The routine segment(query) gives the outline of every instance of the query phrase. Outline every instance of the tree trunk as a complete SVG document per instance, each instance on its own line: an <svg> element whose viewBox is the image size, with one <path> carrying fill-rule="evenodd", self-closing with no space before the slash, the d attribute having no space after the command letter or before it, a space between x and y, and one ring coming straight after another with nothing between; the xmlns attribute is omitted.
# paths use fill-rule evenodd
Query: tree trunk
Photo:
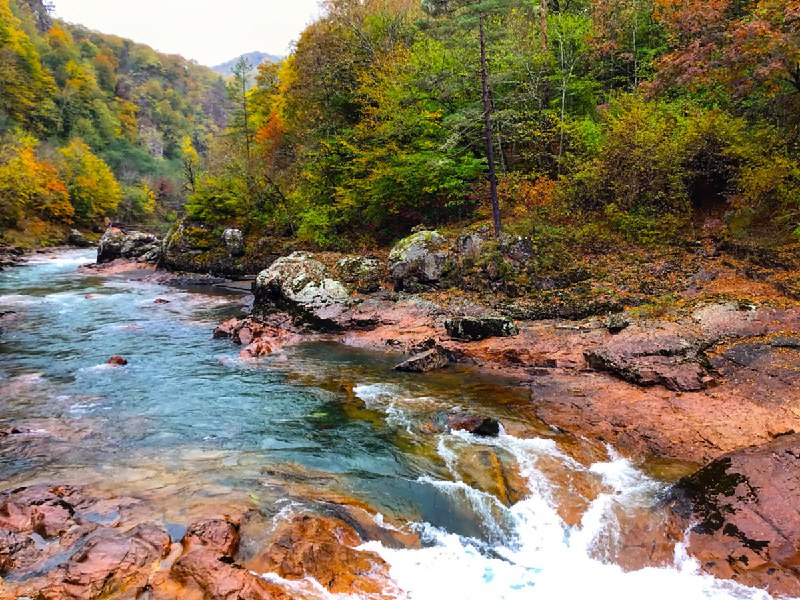
<svg viewBox="0 0 800 600"><path fill-rule="evenodd" d="M480 14L479 23L479 31L481 58L481 75L484 118L484 128L490 188L495 236L499 238L501 231L501 223L494 156L491 100L489 91L486 52L486 45L484 23L484 16Z"/></svg>
<svg viewBox="0 0 800 600"><path fill-rule="evenodd" d="M248 168L248 172L249 174L250 165L252 158L250 144L249 122L247 100L247 91L246 87L247 83L247 76L245 72L242 76L242 102L244 126L245 143Z"/></svg>
<svg viewBox="0 0 800 600"><path fill-rule="evenodd" d="M542 50L546 53L548 46L547 24L548 12L548 0L540 0L540 7L541 29L541 36Z"/></svg>

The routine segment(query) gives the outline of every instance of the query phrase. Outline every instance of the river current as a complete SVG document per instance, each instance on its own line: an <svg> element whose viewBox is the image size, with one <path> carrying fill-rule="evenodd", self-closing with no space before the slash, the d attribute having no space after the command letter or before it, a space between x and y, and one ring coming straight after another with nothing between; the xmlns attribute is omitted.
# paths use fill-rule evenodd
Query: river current
<svg viewBox="0 0 800 600"><path fill-rule="evenodd" d="M0 273L0 312L13 311L12 323L0 337L0 428L23 427L42 435L27 445L0 448L0 490L36 483L86 484L106 491L146 498L155 518L176 535L205 507L254 506L273 519L297 507L339 497L357 499L377 511L376 519L407 525L423 537L423 549L390 549L374 541L364 544L391 564L391 574L405 594L413 600L465 600L609 598L622 599L768 599L769 594L705 575L677 542L656 565L630 567L625 558L632 523L649 523L645 530L658 532L668 482L605 449L555 433L534 418L527 389L465 369L426 375L403 375L391 371L398 357L350 349L334 343L308 343L257 361L239 359L239 348L210 336L215 324L246 311L246 298L210 289L183 289L150 282L143 276L80 275L78 266L94 260L93 252L79 251L33 257L27 266ZM445 432L435 426L436 414L460 408L499 418L506 427L496 440ZM124 355L130 363L122 369L105 365L111 355Z"/></svg>

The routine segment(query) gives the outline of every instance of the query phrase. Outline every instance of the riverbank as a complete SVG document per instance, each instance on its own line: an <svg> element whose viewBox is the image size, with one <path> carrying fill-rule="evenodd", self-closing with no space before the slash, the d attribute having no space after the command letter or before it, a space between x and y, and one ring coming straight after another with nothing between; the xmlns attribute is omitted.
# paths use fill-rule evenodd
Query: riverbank
<svg viewBox="0 0 800 600"><path fill-rule="evenodd" d="M754 488L764 488L756 480L760 471L769 471L771 445L754 462L750 455L728 459L722 454L737 443L747 444L755 438L782 444L779 456L791 456L795 437L786 430L762 431L767 426L793 425L791 387L793 372L790 362L795 352L792 333L797 328L794 302L779 293L772 295L763 282L746 289L736 270L722 270L706 287L684 304L676 303L674 314L628 311L612 320L607 316L595 316L581 320L515 321L513 329L495 310L479 304L477 297L428 289L413 294L397 293L383 285L372 291L347 291L350 284L342 279L322 278L340 282L341 288L329 282L302 292L307 286L286 287L272 277L262 276L256 290L254 311L250 316L216 320L228 324L217 331L240 343L212 369L245 369L248 378L285 367L302 386L318 386L338 399L320 408L311 408L302 418L316 426L302 435L302 440L316 437L315 431L337 431L347 423L368 423L382 433L388 425L400 446L411 451L415 461L444 458L443 466L421 476L432 480L434 489L447 490L447 511L462 515L464 501L474 512L464 523L473 521L489 532L486 543L496 535L505 540L505 528L511 525L512 539L531 534L521 523L552 523L553 530L537 530L535 545L554 550L550 542L543 542L542 535L566 536L571 540L564 563L594 569L596 560L610 568L619 565L633 574L647 567L675 568L676 548L684 541L684 532L704 514L713 514L714 503L729 506L738 495L737 485L730 489L718 485L720 481L754 481ZM8 512L22 514L20 520L5 524L10 540L6 550L11 572L29 573L46 565L63 565L56 570L47 569L47 578L14 582L12 588L28 595L48 590L56 597L98 597L110 590L130 590L134 596L147 589L154 597L225 597L221 588L194 573L195 567L248 597L320 597L306 577L313 577L329 591L340 581L343 591L373 589L403 597L418 576L403 575L403 565L418 553L435 557L434 564L447 564L443 549L448 534L422 534L422 550L414 550L418 542L413 535L387 543L382 518L388 512L375 495L331 490L340 486L341 477L319 469L269 466L269 473L259 468L246 475L242 487L215 494L209 483L191 482L189 488L203 493L189 504L179 491L187 487L185 476L173 471L163 484L163 456L144 454L125 466L115 487L104 491L101 478L90 484L85 468L68 471L72 476L39 475L34 483L27 477L14 476L15 485L2 497ZM127 331L124 337L103 334L102 353L121 352L131 358L129 365L116 372L121 381L129 381L121 398L139 398L162 388L159 379L202 383L206 375L200 372L191 374L166 368L164 355L145 360L137 354L156 352L158 348L196 348L200 339L207 339L215 321L212 315L205 315L189 342L166 321L155 326L142 323L137 313L180 317L190 297L173 285L187 282L185 276L157 272L150 266L122 261L85 271L85 281L102 286L86 294L83 285L68 278L68 288L57 288L47 302L66 302L88 315L80 330L97 327L90 316L117 296L121 301L135 289L135 297L104 318L113 331ZM793 492L792 477L773 478L775 487L767 498L757 490L731 509L727 518L716 528L693 531L688 549L706 571L769 590L773 594L797 595L796 578L792 571L792 512L780 512ZM25 457L48 456L63 444L83 443L85 460L93 456L94 426L82 419L82 430L69 425L59 430L53 420L36 421L28 416L7 427L1 444L10 456ZM37 547L56 554L34 553L28 563L24 562L30 539L36 540L38 518L41 494L55 494L54 506L88 506L104 498L112 506L127 502L118 492L125 487L139 509L129 512L111 508L108 520L95 518L90 528L81 516L62 531L45 531L46 547ZM238 550L220 551L218 547L183 561L197 545L184 535L188 528L205 530L212 519L214 532L240 528L243 542ZM387 355L376 364L372 383L367 383L353 359L330 363L340 348L350 348L356 358L360 349L377 350ZM695 488L677 486L672 497L664 486L646 477L634 464L658 480L671 482L693 470L692 463L704 463L717 456L721 462L710 462L711 480L701 478ZM498 438L482 438L451 428L469 415L496 419L505 429ZM421 374L392 373L392 367L418 351L432 351L445 360L434 361L441 369ZM751 427L731 420L726 430L721 415L730 408L723 394L734 394L742 382L751 386L740 391L741 411L761 409ZM199 410L217 410L216 394L223 394L216 419L227 422L224 410L238 410L243 398L226 399L220 384L205 386ZM203 449L198 467L207 473L222 472L243 461L238 454L228 452L213 456ZM100 557L145 546L150 548L136 566L94 560L92 553ZM116 394L121 390L103 375L113 367L80 367L103 384L93 393ZM758 306L712 295L725 287L768 300ZM285 272L290 281L297 281L297 271L283 268L287 266L317 269L315 255L277 265L275 271ZM279 497L300 503L287 521L300 529L285 531L275 525L281 522ZM470 391L475 366L495 380L512 377L496 388L483 387ZM265 562L255 561L254 555L282 553L283 572L270 562L268 578L256 577ZM780 514L784 534L768 538L763 531L772 514ZM508 564L517 569L522 556L536 555L532 548L519 549L510 541L501 542L517 548ZM605 364L626 366L613 375L593 365L593 354L607 359ZM532 491L545 485L554 505L533 503ZM759 404L764 401L746 391L772 389L772 411ZM340 506L367 509L356 527L352 516L342 517ZM423 530L408 526L408 515L388 526L419 536ZM254 486L277 491L269 500L247 498ZM26 397L30 380L14 379L4 382L5 390L12 381L17 386L16 397ZM686 583L692 591L687 597L699 597L702 579L671 582L678 586ZM176 394L175 390L168 395L158 392L151 401L168 409ZM636 597L642 590L621 575L615 582ZM702 415L703 403L709 404L717 394L720 415ZM344 259L322 256L323 275ZM632 461L607 455L607 444L622 450ZM64 596L66 581L82 581L71 596ZM146 430L147 419L137 415L135 437ZM487 536L455 527L466 540ZM59 496L64 485L79 486L84 483L77 497L70 490ZM136 487L146 484L143 476L158 484L151 492ZM687 428L687 415L697 415L697 429ZM303 556L286 555L284 539ZM354 585L364 574L364 569L378 577L378 588L373 577ZM245 404L244 420L261 404ZM320 303L319 289L338 301ZM505 563L488 561L485 568L506 569ZM85 554L75 553L86 541L95 539ZM218 563L232 566L224 573L208 567ZM255 443L262 443L270 427L253 437ZM732 363L727 372L718 367L725 356ZM403 495L403 478L390 496ZM247 529L254 518L261 523L262 530ZM344 437L338 441L339 453L351 442ZM588 563L580 544L583 537L591 559ZM489 332L492 336L467 342L457 336L484 337ZM220 425L210 428L205 435L218 436ZM110 438L112 446L118 436L122 441L127 434L121 431ZM59 397L63 392L44 392L43 398ZM495 588L472 586L483 595ZM706 389L687 391L678 388L698 385ZM338 531L334 547L327 532ZM319 358L306 365L308 351ZM702 429L715 422L716 434ZM330 560L329 556L343 557L344 565ZM433 381L442 381L435 391L428 388ZM127 335L135 336L136 344L125 343ZM101 418L100 405L89 412ZM420 520L438 522L432 513ZM195 459L183 451L180 455L191 463ZM721 589L711 594L715 597L727 597ZM23 311L16 327L25 327ZM120 455L110 462L119 470ZM461 546L458 560L468 560ZM431 597L418 590L413 598ZM98 404L98 400L84 401L80 405ZM783 471L791 473L791 466L784 462ZM94 358L99 364L105 361L101 354ZM731 531L725 523L734 523L737 529ZM129 378L143 378L140 386ZM755 473L747 471L755 464L759 465ZM129 314L130 306L138 307L135 314ZM480 325L463 321L468 316ZM359 564L356 574L347 569ZM108 586L95 587L107 578ZM444 527L445 532L453 528L454 522ZM223 339L210 343L226 345ZM411 395L407 389L421 388ZM364 522L374 523L367 531ZM288 404L282 410L294 411ZM343 414L333 418L331 411ZM165 430L159 436L172 436ZM23 566L13 567L15 559Z"/></svg>

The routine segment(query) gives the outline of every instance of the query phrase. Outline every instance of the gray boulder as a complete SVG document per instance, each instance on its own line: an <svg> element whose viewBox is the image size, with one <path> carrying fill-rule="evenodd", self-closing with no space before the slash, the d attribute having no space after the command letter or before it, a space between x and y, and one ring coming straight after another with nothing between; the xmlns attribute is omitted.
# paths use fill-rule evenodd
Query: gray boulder
<svg viewBox="0 0 800 600"><path fill-rule="evenodd" d="M88 240L85 237L81 232L76 229L72 229L68 236L67 241L68 245L79 248L87 248L92 246L92 243Z"/></svg>
<svg viewBox="0 0 800 600"><path fill-rule="evenodd" d="M243 256L245 251L244 242L244 236L241 230L232 228L229 228L224 230L222 237L224 243L230 256L235 258Z"/></svg>
<svg viewBox="0 0 800 600"><path fill-rule="evenodd" d="M456 243L459 255L462 260L467 260L474 261L479 259L486 242L486 237L478 233L468 233L459 237Z"/></svg>
<svg viewBox="0 0 800 600"><path fill-rule="evenodd" d="M448 268L453 262L452 255L447 246L447 240L442 235L435 231L423 231L414 234L400 241L392 250L389 256L389 269L391 277L397 290L413 292L429 287L437 287L442 280Z"/></svg>
<svg viewBox="0 0 800 600"><path fill-rule="evenodd" d="M503 317L460 317L445 321L445 327L451 338L466 341L478 341L494 337L509 337L517 335L519 331L514 322L510 319Z"/></svg>
<svg viewBox="0 0 800 600"><path fill-rule="evenodd" d="M339 277L343 282L354 286L360 293L371 293L380 289L381 282L384 278L386 273L386 269L383 263L379 260L375 258L357 256L343 258L336 263L336 270Z"/></svg>
<svg viewBox="0 0 800 600"><path fill-rule="evenodd" d="M119 259L134 260L138 262L147 262L154 263L158 261L161 251L161 241L154 235L136 231L127 231L112 225L106 231L99 242L97 264L107 263Z"/></svg>
<svg viewBox="0 0 800 600"><path fill-rule="evenodd" d="M346 313L355 303L345 285L340 281L332 278L326 266L308 253L296 252L288 256L280 258L258 275L253 285L254 300L254 312L264 314L279 311L289 312L299 320L323 330L337 330L342 328Z"/></svg>

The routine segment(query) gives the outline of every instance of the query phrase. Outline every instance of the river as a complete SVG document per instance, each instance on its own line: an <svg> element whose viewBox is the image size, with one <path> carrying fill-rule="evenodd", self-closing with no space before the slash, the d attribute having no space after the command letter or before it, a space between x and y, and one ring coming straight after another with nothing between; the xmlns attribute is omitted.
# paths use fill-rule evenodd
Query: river
<svg viewBox="0 0 800 600"><path fill-rule="evenodd" d="M382 519L412 527L425 541L422 549L389 549L374 541L364 545L389 562L393 578L412 600L437 599L674 598L766 599L770 595L702 574L679 543L666 546L650 566L636 563L637 535L662 546L668 543L659 528L666 517L662 504L671 476L634 465L609 449L556 432L535 420L527 388L463 368L423 376L393 373L397 357L356 350L330 342L304 344L264 359L243 361L230 341L212 339L211 329L222 320L245 312L247 298L210 289L182 289L149 281L145 275L105 276L78 273L79 265L93 261L93 252L76 251L34 256L26 266L0 273L0 312L13 311L11 324L0 338L0 428L24 427L34 432L30 444L0 445L1 490L36 483L76 483L146 499L154 518L175 535L207 507L255 506L269 519L306 504L339 497L354 498L374 508ZM506 427L496 439L440 431L435 425L438 414L460 408L499 418ZM111 355L124 355L130 364L120 369L105 364Z"/></svg>

